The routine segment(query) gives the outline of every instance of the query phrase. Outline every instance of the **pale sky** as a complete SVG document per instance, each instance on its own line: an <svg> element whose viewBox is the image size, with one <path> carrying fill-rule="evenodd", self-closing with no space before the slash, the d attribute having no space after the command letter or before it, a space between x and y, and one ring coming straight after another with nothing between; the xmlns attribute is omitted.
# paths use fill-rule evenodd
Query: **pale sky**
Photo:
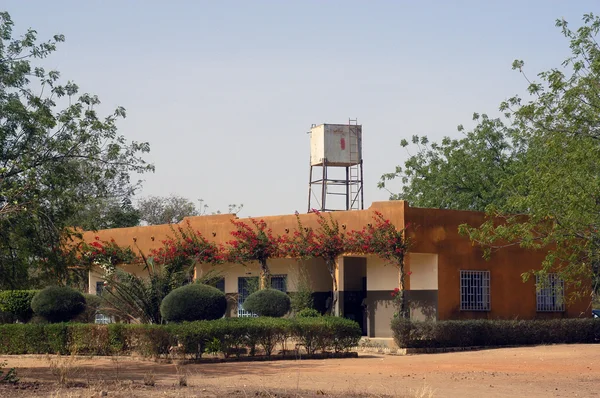
<svg viewBox="0 0 600 398"><path fill-rule="evenodd" d="M387 200L389 194L377 188L379 177L405 161L407 153L398 143L416 133L437 141L444 136L458 137L456 125L470 126L473 111L497 116L498 103L512 95L525 93L526 81L510 67L513 59L524 59L528 76L557 66L569 54L568 44L554 24L562 16L577 28L584 13L599 11L598 1L482 1L200 1L89 1L1 0L0 9L10 12L19 34L29 27L37 29L41 39L61 32L67 39L45 65L59 70L63 78L75 81L83 91L99 95L106 113L119 104L127 109L128 118L119 124L120 132L130 140L149 141L152 149L147 159L156 165L156 173L145 175L141 196L178 194L193 199L202 199L214 210L226 210L229 203L244 203L242 217L306 212L309 168L309 130L312 123L346 123L354 117L363 125L363 147L366 208L374 201Z"/></svg>

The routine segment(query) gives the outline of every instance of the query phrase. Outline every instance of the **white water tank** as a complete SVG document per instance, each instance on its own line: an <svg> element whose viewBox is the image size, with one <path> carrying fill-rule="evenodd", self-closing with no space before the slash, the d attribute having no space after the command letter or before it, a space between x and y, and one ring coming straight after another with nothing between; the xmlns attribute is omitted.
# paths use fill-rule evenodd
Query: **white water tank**
<svg viewBox="0 0 600 398"><path fill-rule="evenodd" d="M355 124L322 124L311 127L311 166L322 166L325 162L329 166L349 167L355 165L360 164L362 159L362 126Z"/></svg>

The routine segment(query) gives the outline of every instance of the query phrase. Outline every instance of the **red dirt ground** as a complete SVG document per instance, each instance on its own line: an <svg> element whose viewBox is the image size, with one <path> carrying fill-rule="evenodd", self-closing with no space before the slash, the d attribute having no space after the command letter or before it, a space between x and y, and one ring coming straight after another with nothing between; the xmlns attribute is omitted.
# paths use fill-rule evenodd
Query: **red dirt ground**
<svg viewBox="0 0 600 398"><path fill-rule="evenodd" d="M57 383L59 370L51 371L48 358L41 356L1 356L0 361L8 361L8 366L16 367L24 389L0 386L0 396L62 396L81 397L102 396L101 391L106 391L108 397L209 396L215 397L228 396L303 397L319 395L356 396L436 397L600 397L600 345L558 345L534 347L497 349L481 351L403 356L360 354L358 359L343 359L177 365L140 360L124 357L117 360L105 357L79 358L67 367L73 374L68 376L69 381L79 383L80 387L60 388ZM187 375L187 387L177 387L180 375ZM155 380L155 387L144 386L144 380Z"/></svg>

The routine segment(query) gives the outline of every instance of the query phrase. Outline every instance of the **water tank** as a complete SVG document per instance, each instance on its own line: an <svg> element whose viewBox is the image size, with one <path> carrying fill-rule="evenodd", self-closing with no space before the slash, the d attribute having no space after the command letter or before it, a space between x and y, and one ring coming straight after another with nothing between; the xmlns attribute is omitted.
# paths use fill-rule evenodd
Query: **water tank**
<svg viewBox="0 0 600 398"><path fill-rule="evenodd" d="M347 167L360 164L362 159L362 126L357 124L323 124L311 127L311 166L323 166L325 159L328 166L334 166Z"/></svg>

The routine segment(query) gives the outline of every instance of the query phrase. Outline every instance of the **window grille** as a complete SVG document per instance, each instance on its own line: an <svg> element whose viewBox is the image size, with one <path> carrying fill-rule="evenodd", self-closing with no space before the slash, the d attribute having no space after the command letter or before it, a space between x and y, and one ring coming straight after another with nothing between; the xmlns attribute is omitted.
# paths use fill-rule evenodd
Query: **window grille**
<svg viewBox="0 0 600 398"><path fill-rule="evenodd" d="M250 312L243 309L243 304L247 297L253 292L252 290L253 285L257 285L254 287L258 287L258 282L259 282L257 277L238 277L238 317L256 317L256 315Z"/></svg>
<svg viewBox="0 0 600 398"><path fill-rule="evenodd" d="M537 297L537 312L558 312L565 311L564 294L564 281L555 274L548 274L543 277L536 275Z"/></svg>
<svg viewBox="0 0 600 398"><path fill-rule="evenodd" d="M490 271L470 271L460 270L460 282L461 296L460 309L464 311L490 311Z"/></svg>
<svg viewBox="0 0 600 398"><path fill-rule="evenodd" d="M282 292L287 293L287 275L275 275L271 276L271 288Z"/></svg>

